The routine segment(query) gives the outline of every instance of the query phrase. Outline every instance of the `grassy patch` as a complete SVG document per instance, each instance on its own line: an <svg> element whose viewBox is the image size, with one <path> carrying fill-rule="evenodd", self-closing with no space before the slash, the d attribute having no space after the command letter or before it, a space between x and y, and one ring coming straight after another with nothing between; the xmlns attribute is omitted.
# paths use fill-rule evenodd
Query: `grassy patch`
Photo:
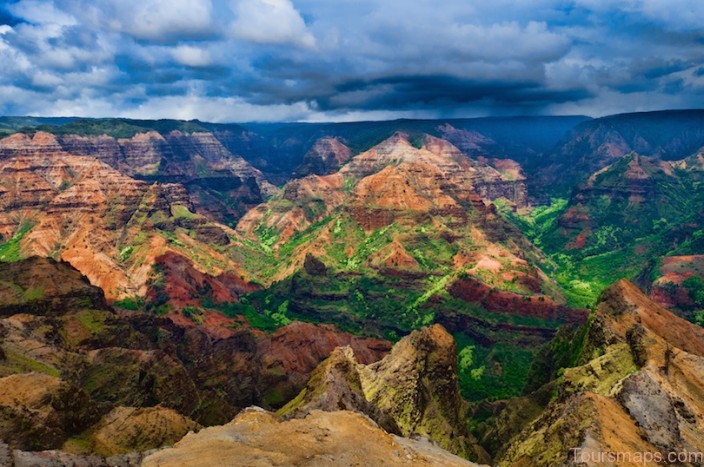
<svg viewBox="0 0 704 467"><path fill-rule="evenodd" d="M179 204L175 204L171 206L171 210L173 217L177 218L194 219L199 217L199 216L189 211L187 207Z"/></svg>
<svg viewBox="0 0 704 467"><path fill-rule="evenodd" d="M470 401L476 401L488 399L504 399L520 395L525 384L533 357L533 352L512 344L500 342L490 347L482 347L464 334L455 334L458 351L458 373L461 391L464 398Z"/></svg>
<svg viewBox="0 0 704 467"><path fill-rule="evenodd" d="M17 233L9 240L3 244L0 244L0 261L7 262L13 262L18 261L23 258L21 251L21 247L20 243L24 236L34 227L35 223L26 221L21 224Z"/></svg>
<svg viewBox="0 0 704 467"><path fill-rule="evenodd" d="M106 328L106 326L103 319L92 312L88 310L84 310L79 313L78 318L81 325L92 333L97 334L103 332Z"/></svg>
<svg viewBox="0 0 704 467"><path fill-rule="evenodd" d="M31 358L23 353L17 352L11 349L4 348L6 359L3 365L12 368L18 373L33 372L37 372L56 377L60 377L60 373L56 368L37 360Z"/></svg>
<svg viewBox="0 0 704 467"><path fill-rule="evenodd" d="M138 297L126 297L126 298L114 302L113 305L114 307L118 307L126 310L137 311L144 309L144 302L142 298Z"/></svg>

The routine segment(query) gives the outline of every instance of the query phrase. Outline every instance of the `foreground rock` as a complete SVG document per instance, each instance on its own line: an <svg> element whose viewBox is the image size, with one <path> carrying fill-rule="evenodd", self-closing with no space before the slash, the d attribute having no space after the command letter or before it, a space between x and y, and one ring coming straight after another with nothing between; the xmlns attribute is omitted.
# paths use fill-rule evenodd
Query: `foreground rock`
<svg viewBox="0 0 704 467"><path fill-rule="evenodd" d="M104 456L146 451L153 448L171 445L191 431L196 431L201 428L197 423L171 409L158 406L145 408L119 407L113 410L102 419L92 430L91 439L94 451Z"/></svg>
<svg viewBox="0 0 704 467"><path fill-rule="evenodd" d="M404 436L421 436L433 440L445 449L462 456L483 461L488 460L487 455L468 432L464 418L465 404L460 395L457 377L457 354L453 338L441 325L435 325L412 333L394 346L390 354L380 361L367 366L357 364L350 348L339 348L317 368L307 386L299 395L278 413L286 418L303 417L317 410L335 411L341 409L358 411L367 415L388 431Z"/></svg>
<svg viewBox="0 0 704 467"><path fill-rule="evenodd" d="M82 391L70 386L58 378L38 373L28 373L8 376L0 379L0 438L14 446L25 449L49 449L58 448L73 430L81 430L97 419L95 406Z"/></svg>
<svg viewBox="0 0 704 467"><path fill-rule="evenodd" d="M145 467L168 466L254 466L287 465L328 466L361 465L468 466L473 464L450 454L426 442L400 438L386 433L370 420L362 415L347 411L329 412L314 411L304 419L280 422L272 414L253 408L244 411L229 424L205 429L197 434L188 435L171 449L162 450L147 457L141 465Z"/></svg>

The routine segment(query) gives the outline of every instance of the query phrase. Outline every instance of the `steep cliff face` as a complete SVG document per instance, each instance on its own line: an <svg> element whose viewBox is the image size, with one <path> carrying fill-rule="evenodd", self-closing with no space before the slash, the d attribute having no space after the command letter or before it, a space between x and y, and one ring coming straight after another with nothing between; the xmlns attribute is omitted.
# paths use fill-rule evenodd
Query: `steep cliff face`
<svg viewBox="0 0 704 467"><path fill-rule="evenodd" d="M413 227L435 217L450 217L449 225L467 223L467 209L447 193L457 194L459 190L448 181L441 171L428 164L422 163L402 163L398 165L388 166L377 173L363 178L355 187L345 207L355 221L366 231L372 231L392 224ZM481 202L474 204L483 208Z"/></svg>
<svg viewBox="0 0 704 467"><path fill-rule="evenodd" d="M439 324L412 333L397 343L388 356L376 363L366 366L357 364L350 349L339 349L316 369L306 387L293 401L279 411L279 415L288 418L303 418L315 410L354 410L368 415L387 431L404 436L422 436L433 440L449 451L479 461L488 460L485 454L468 432L463 419L466 408L460 395L457 377L457 354L453 339Z"/></svg>
<svg viewBox="0 0 704 467"><path fill-rule="evenodd" d="M24 155L50 157L59 154L68 154L93 158L111 167L126 176L163 183L181 183L186 187L191 201L199 211L210 214L212 218L224 222L233 222L244 214L247 209L261 202L274 188L259 171L240 156L229 151L213 133L202 132L186 133L175 130L164 134L153 131L138 133L129 138L115 138L106 135L86 136L74 134L53 135L39 131L32 136L17 133L0 141L0 157L6 158Z"/></svg>
<svg viewBox="0 0 704 467"><path fill-rule="evenodd" d="M704 276L704 255L678 255L663 257L657 270L653 272L653 276L657 276L650 284L649 296L657 303L669 309L675 309L691 320L697 317L692 313L699 310L704 304L704 296L700 290L704 290L703 282Z"/></svg>
<svg viewBox="0 0 704 467"><path fill-rule="evenodd" d="M0 233L6 240L4 261L32 255L51 256L70 262L88 277L92 283L103 288L111 299L144 294L146 281L155 257L173 248L165 236L172 232L177 235L177 224L186 222L178 216L191 216L189 209L193 209L186 191L180 184L149 184L128 177L92 157L75 156L60 152L53 155L41 151L31 156L16 156L0 161L0 173L3 179L0 190ZM202 248L214 243L208 239L196 237L185 241ZM194 226L194 230L207 228L207 221L201 220L202 226ZM237 269L230 262L229 269ZM213 251L215 257L224 258Z"/></svg>
<svg viewBox="0 0 704 467"><path fill-rule="evenodd" d="M348 161L352 156L352 152L339 138L333 137L325 137L317 140L304 156L301 165L296 168L292 175L292 179L301 178L311 174L326 175L337 172L341 165Z"/></svg>
<svg viewBox="0 0 704 467"><path fill-rule="evenodd" d="M388 225L405 216L408 222L422 223L434 217L455 216L458 222L466 223L466 211L473 209L485 213L488 218L493 216L482 200L476 189L487 190L487 183L501 183L503 176L498 170L482 162L470 160L449 142L426 135L420 149L411 144L408 135L399 132L366 152L356 155L335 174L324 176L310 176L289 182L281 193L270 202L251 211L238 225L237 230L246 235L254 235L258 229L271 228L276 234L272 247L276 247L297 232L301 232L339 208L348 212L357 220L365 224L365 230L371 230ZM505 163L504 172L516 175L521 171L517 168ZM431 203L437 207L431 210Z"/></svg>
<svg viewBox="0 0 704 467"><path fill-rule="evenodd" d="M6 158L0 159L0 209L0 231L3 241L0 251L0 260L10 261L33 255L47 256L68 261L105 291L110 301L146 296L151 289L158 257L180 257L184 268L195 270L204 277L223 277L214 296L203 295L217 302L235 301L238 293L246 288L250 276L241 269L241 249L235 232L214 220L194 199L195 194L213 195L211 190L190 187L188 161L179 166L175 154L165 166L159 163L164 174L179 170L161 178L187 179L182 183L151 183L133 178L123 173L137 177L151 161L130 157L121 159L108 151L94 145L95 141L73 135L56 136L38 131L34 136L14 135L0 141ZM210 163L218 165L226 150L215 151L218 143L208 139L195 144L191 134L189 145L178 158L192 157L189 151L212 152ZM182 282L171 287L180 296L160 301L175 305L175 311L186 305L197 305L195 296L183 297ZM135 135L131 142L165 145L173 150L175 146L157 133ZM77 156L64 151L60 143L61 138L73 141L72 150L94 154L94 156ZM225 166L228 171L239 171L234 162ZM217 204L208 203L208 209L219 209ZM186 136L171 134L175 141ZM209 183L204 175L197 183ZM108 137L97 137L104 143ZM205 287L201 280L196 286ZM104 161L117 166L121 172ZM199 209L207 215L198 214Z"/></svg>
<svg viewBox="0 0 704 467"><path fill-rule="evenodd" d="M489 195L489 186L495 183L502 183L508 179L502 173L495 168L480 160L470 159L456 147L445 140L426 135L415 146L410 140L409 135L398 131L391 137L369 150L352 158L340 171L343 178L350 178L354 180L359 180L376 173L388 166L398 165L402 163L419 163L429 165L440 171L445 177L464 191L473 192L481 187Z"/></svg>
<svg viewBox="0 0 704 467"><path fill-rule="evenodd" d="M481 304L486 310L496 313L510 313L526 317L539 318L550 320L557 320L581 324L585 323L589 314L588 310L570 308L562 304L556 303L554 299L549 296L540 293L540 284L533 276L526 274L520 275L516 274L515 279L518 283L523 282L534 291L534 295L530 296L513 292L498 290L470 277L463 277L453 282L447 290L450 294L467 302ZM454 327L461 328L461 324L457 323Z"/></svg>
<svg viewBox="0 0 704 467"><path fill-rule="evenodd" d="M704 409L700 395L704 373L704 329L678 317L651 301L631 283L623 280L605 291L588 331L581 355L582 366L566 369L558 387L556 400L549 405L547 411L512 441L500 458L500 465L518 465L529 462L533 465L599 465L598 453L621 453L632 463L640 462L634 456L644 453L659 456L660 462L673 462L671 453L700 452L704 447L702 416ZM650 463L659 463L655 458Z"/></svg>
<svg viewBox="0 0 704 467"><path fill-rule="evenodd" d="M474 157L486 156L488 154L496 152L499 148L497 143L490 138L476 131L457 128L448 123L439 126L438 129L442 135L443 139L445 139L461 150L465 154Z"/></svg>
<svg viewBox="0 0 704 467"><path fill-rule="evenodd" d="M0 269L0 315L5 316L21 313L50 315L60 313L67 309L83 306L98 309L107 309L107 304L102 290L97 287L91 285L87 278L75 269L67 268L65 263L60 263L50 258L32 257L22 262L16 263L9 263Z"/></svg>
<svg viewBox="0 0 704 467"><path fill-rule="evenodd" d="M554 257L565 272L563 285L571 289L575 296L589 295L592 304L601 291L611 283L623 277L634 279L643 287L650 289L652 281L662 275L661 266L664 256L691 256L702 252L697 242L703 198L700 187L702 175L695 155L680 161L664 161L631 153L593 174L585 182L574 189L567 205L554 222L548 223L539 240L543 250Z"/></svg>
<svg viewBox="0 0 704 467"><path fill-rule="evenodd" d="M517 210L529 206L526 178L521 166L517 161L496 157L504 152L495 141L482 134L475 131L455 128L450 124L445 124L438 127L443 139L455 146L464 154L472 157L474 165L478 168L481 176L475 177L474 184L476 190L484 199L491 200L502 198L508 200Z"/></svg>
<svg viewBox="0 0 704 467"><path fill-rule="evenodd" d="M437 320L452 327L453 333L470 334L472 342L488 346L496 344L532 348L550 339L559 322L584 320L581 314L567 308L557 287L539 268L541 253L479 196L473 185L481 176L481 168L448 142L429 136L412 144L408 136L398 133L370 150L353 157L335 174L323 176L314 175L291 181L269 202L248 213L238 224L237 232L269 249L277 261L260 272L269 288L249 303L259 311L283 309L289 318L338 323L375 335L399 336ZM460 278L466 276L481 284L485 293L476 299L451 292L462 288ZM489 361L486 374L499 379L522 369L504 370L510 362ZM321 267L306 268L307 258L315 258ZM502 170L519 173L517 167L507 163ZM467 382L472 368L464 369Z"/></svg>
<svg viewBox="0 0 704 467"><path fill-rule="evenodd" d="M197 431L203 427L172 409L157 406L144 408L124 407L117 407L104 416L91 430L90 437L95 452L100 455L106 457L145 451L172 445L190 432Z"/></svg>
<svg viewBox="0 0 704 467"><path fill-rule="evenodd" d="M641 229L653 227L647 224L642 227L637 224L651 222L664 214L665 203L659 198L677 195L666 188L677 183L672 164L633 154L623 157L615 164L595 173L573 193L568 211L559 219L558 224L562 229L575 230L581 233L595 230L610 223ZM601 212L597 212L597 206L601 208Z"/></svg>

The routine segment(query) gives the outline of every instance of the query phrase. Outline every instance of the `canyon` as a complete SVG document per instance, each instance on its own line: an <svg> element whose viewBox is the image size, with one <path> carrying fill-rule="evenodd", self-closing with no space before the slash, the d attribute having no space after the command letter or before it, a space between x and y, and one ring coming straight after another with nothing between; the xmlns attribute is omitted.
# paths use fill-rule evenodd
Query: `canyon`
<svg viewBox="0 0 704 467"><path fill-rule="evenodd" d="M226 455L266 463L360 463L363 440L372 458L419 465L570 465L569 452L704 450L701 406L704 308L704 162L700 111L676 111L602 117L543 117L324 124L213 124L199 121L106 119L31 120L6 118L0 148L0 459L9 465L177 465L185 459L200 466ZM303 446L293 454L286 446Z"/></svg>

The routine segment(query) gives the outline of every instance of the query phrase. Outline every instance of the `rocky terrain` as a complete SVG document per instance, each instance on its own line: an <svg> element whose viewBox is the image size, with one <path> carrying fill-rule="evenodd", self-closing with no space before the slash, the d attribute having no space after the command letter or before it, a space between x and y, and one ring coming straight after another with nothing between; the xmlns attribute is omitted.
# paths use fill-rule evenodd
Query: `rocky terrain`
<svg viewBox="0 0 704 467"><path fill-rule="evenodd" d="M335 172L346 162L352 157L352 152L339 138L331 137L325 137L317 140L304 156L301 165L296 168L292 174L292 178L302 178L308 175L316 174L319 175L327 175Z"/></svg>
<svg viewBox="0 0 704 467"><path fill-rule="evenodd" d="M252 294L249 304L258 310L283 310L288 318L338 323L344 326L393 339L436 320L471 339L465 346L504 342L511 346L510 352L528 352L551 338L560 323L585 321L585 312L570 308L554 282L540 269L544 257L519 231L499 216L494 206L477 192L475 186L503 179L503 174L485 163L468 158L449 142L428 135L412 144L410 135L398 132L370 149L353 157L335 173L328 175L311 175L288 182L270 201L250 211L238 224L236 231L252 242L262 242L277 261L263 267L260 275L272 287ZM490 368L480 384L490 386L490 375L515 375L518 381L525 377L526 368L509 358L511 368L487 355L489 360L476 365ZM483 293L461 293L472 280L482 289ZM506 163L502 168L507 173L516 168Z"/></svg>
<svg viewBox="0 0 704 467"><path fill-rule="evenodd" d="M356 411L367 415L387 431L402 436L420 436L433 440L445 449L466 458L482 461L489 460L487 455L471 436L462 420L462 415L465 409L460 393L457 377L457 353L452 336L440 324L411 333L394 346L390 354L380 361L370 365L358 365L351 348L339 348L314 371L306 387L295 399L277 412L286 419L304 417L316 410L335 411L342 409Z"/></svg>
<svg viewBox="0 0 704 467"><path fill-rule="evenodd" d="M271 414L255 409L249 409L243 412L228 425L206 429L196 434L190 434L173 447L153 454L144 459L143 466L177 466L181 465L206 466L215 464L236 466L245 465L308 465L312 466L357 465L469 466L476 465L446 452L427 442L403 438L388 434L367 418L357 413L346 411L326 412L314 411L304 419L280 422Z"/></svg>
<svg viewBox="0 0 704 467"><path fill-rule="evenodd" d="M33 136L19 133L0 140L0 159L7 159L20 156L33 157L40 154L44 156L63 154L95 159L125 176L150 182L183 184L191 202L198 206L198 210L221 222L240 217L248 209L261 202L274 188L260 172L239 155L231 153L212 133L199 132L185 133L175 130L163 135L155 131L136 134L129 138L117 138L107 135L54 134L38 131Z"/></svg>
<svg viewBox="0 0 704 467"><path fill-rule="evenodd" d="M593 173L609 165L632 152L667 161L678 160L697 152L704 144L704 135L701 124L704 119L704 114L698 110L647 112L609 116L584 122L574 128L555 149L553 153L542 165L539 178L563 185L579 182Z"/></svg>
<svg viewBox="0 0 704 467"><path fill-rule="evenodd" d="M704 311L704 155L699 110L603 117L543 117L310 124L211 124L206 122L9 118L0 121L0 465L176 465L184 459L209 464L227 453L249 463L347 464L362 461L362 439L370 457L393 463L463 465L464 460L497 465L578 465L573 455L607 451L667 453L704 450L701 403Z"/></svg>
<svg viewBox="0 0 704 467"><path fill-rule="evenodd" d="M89 284L87 279L68 264L42 258L32 258L15 263L4 263L0 269L3 287L0 298L4 306L1 320L0 403L0 436L13 449L33 450L60 449L78 454L91 452L107 456L154 448L174 441L200 426L229 421L239 409L254 404L276 409L303 388L312 370L338 346L351 346L360 362L373 363L387 353L390 345L383 341L352 336L338 331L332 326L293 323L270 335L244 328L226 339L214 338L202 328L183 328L167 319L132 313L116 313L106 302L101 290Z"/></svg>
<svg viewBox="0 0 704 467"><path fill-rule="evenodd" d="M582 365L566 369L556 385L556 396L544 413L528 425L499 455L499 465L519 465L530 460L531 465L582 465L570 455L573 449L587 458L593 453L658 453L664 461L670 453L701 452L704 448L701 389L703 374L704 329L684 320L652 302L630 282L620 281L605 291L593 319L588 328L580 357ZM639 462L634 460L624 464Z"/></svg>

